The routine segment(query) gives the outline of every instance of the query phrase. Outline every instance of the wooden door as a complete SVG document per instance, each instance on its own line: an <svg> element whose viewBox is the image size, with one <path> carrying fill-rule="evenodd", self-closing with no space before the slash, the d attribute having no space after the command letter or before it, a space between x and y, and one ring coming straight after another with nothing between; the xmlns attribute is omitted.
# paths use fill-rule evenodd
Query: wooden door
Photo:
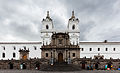
<svg viewBox="0 0 120 73"><path fill-rule="evenodd" d="M82 69L85 69L85 63L82 63Z"/></svg>
<svg viewBox="0 0 120 73"><path fill-rule="evenodd" d="M58 55L58 62L63 62L63 55L64 54L60 53Z"/></svg>

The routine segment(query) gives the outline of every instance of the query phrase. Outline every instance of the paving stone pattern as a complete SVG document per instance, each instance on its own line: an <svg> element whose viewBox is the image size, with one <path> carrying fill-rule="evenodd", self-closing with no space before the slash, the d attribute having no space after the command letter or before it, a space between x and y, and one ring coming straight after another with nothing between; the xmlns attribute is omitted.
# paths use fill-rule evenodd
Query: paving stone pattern
<svg viewBox="0 0 120 73"><path fill-rule="evenodd" d="M120 73L120 71L116 70L109 70L111 71L103 70L92 70L94 71L90 70L92 71L88 70L76 71L72 71L68 72L70 71L66 72L57 72L49 71L45 71L31 70L0 70L0 73Z"/></svg>

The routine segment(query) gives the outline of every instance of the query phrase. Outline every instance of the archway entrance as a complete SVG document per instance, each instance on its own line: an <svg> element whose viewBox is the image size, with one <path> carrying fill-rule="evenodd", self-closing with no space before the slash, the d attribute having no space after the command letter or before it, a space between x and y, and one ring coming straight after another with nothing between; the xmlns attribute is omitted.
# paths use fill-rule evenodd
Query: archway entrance
<svg viewBox="0 0 120 73"><path fill-rule="evenodd" d="M96 62L95 67L95 69L98 69L98 64Z"/></svg>
<svg viewBox="0 0 120 73"><path fill-rule="evenodd" d="M63 55L64 54L60 53L58 55L58 62L63 62Z"/></svg>
<svg viewBox="0 0 120 73"><path fill-rule="evenodd" d="M9 63L9 69L13 69L13 64L11 63Z"/></svg>
<svg viewBox="0 0 120 73"><path fill-rule="evenodd" d="M23 69L26 69L26 65L24 63L23 65Z"/></svg>
<svg viewBox="0 0 120 73"><path fill-rule="evenodd" d="M26 64L25 63L21 63L20 66L21 69L26 69Z"/></svg>
<svg viewBox="0 0 120 73"><path fill-rule="evenodd" d="M36 69L39 70L40 68L40 64L38 62L36 65Z"/></svg>
<svg viewBox="0 0 120 73"><path fill-rule="evenodd" d="M108 67L109 68L111 69L111 64L109 62Z"/></svg>
<svg viewBox="0 0 120 73"><path fill-rule="evenodd" d="M85 63L82 63L82 69L85 69Z"/></svg>

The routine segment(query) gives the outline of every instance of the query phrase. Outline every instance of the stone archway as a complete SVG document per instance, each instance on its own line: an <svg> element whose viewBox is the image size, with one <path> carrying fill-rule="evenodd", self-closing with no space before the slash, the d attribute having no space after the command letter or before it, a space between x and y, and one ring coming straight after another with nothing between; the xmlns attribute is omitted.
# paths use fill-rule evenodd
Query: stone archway
<svg viewBox="0 0 120 73"><path fill-rule="evenodd" d="M9 63L9 69L13 69L13 63Z"/></svg>
<svg viewBox="0 0 120 73"><path fill-rule="evenodd" d="M95 69L98 69L99 67L98 63L95 64Z"/></svg>
<svg viewBox="0 0 120 73"><path fill-rule="evenodd" d="M58 62L63 62L63 53L59 53L58 56Z"/></svg>
<svg viewBox="0 0 120 73"><path fill-rule="evenodd" d="M26 66L23 62L23 69L26 69Z"/></svg>
<svg viewBox="0 0 120 73"><path fill-rule="evenodd" d="M111 68L111 63L108 63L108 68L112 69Z"/></svg>
<svg viewBox="0 0 120 73"><path fill-rule="evenodd" d="M27 67L25 63L21 63L20 66L21 69L27 69Z"/></svg>
<svg viewBox="0 0 120 73"><path fill-rule="evenodd" d="M111 60L110 62L108 62L107 68L110 68L111 69L112 64Z"/></svg>
<svg viewBox="0 0 120 73"><path fill-rule="evenodd" d="M85 63L82 63L82 69L85 69Z"/></svg>
<svg viewBox="0 0 120 73"><path fill-rule="evenodd" d="M38 62L33 63L35 64L35 69L39 70L40 68L40 63Z"/></svg>

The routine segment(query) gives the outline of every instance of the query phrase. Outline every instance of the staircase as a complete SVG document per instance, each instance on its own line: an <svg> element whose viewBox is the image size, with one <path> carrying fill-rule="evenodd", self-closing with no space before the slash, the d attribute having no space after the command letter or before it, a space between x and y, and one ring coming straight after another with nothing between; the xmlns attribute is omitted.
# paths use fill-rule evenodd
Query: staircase
<svg viewBox="0 0 120 73"><path fill-rule="evenodd" d="M46 66L46 67L40 70L44 71L80 71L82 69L80 67L72 65L73 64L67 64L64 62L62 63L55 63L55 64L51 66L51 65Z"/></svg>

